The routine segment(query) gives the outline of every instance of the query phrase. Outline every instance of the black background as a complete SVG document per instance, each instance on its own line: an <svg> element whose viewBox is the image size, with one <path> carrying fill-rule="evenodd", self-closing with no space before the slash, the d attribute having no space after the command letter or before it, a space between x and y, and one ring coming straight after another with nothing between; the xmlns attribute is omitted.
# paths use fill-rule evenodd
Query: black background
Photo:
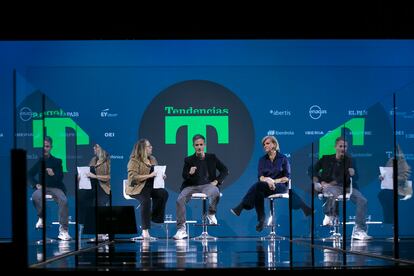
<svg viewBox="0 0 414 276"><path fill-rule="evenodd" d="M113 2L94 4L77 4L73 2L50 4L28 3L19 3L14 7L2 7L0 19L0 40L46 40L79 39L83 40L116 39L221 39L310 38L345 38L414 38L414 4L407 1L393 1L389 3L378 1L367 3L363 1L267 1L263 3L238 1L234 3L220 2L181 3L155 2L150 3L131 1L124 3Z"/></svg>

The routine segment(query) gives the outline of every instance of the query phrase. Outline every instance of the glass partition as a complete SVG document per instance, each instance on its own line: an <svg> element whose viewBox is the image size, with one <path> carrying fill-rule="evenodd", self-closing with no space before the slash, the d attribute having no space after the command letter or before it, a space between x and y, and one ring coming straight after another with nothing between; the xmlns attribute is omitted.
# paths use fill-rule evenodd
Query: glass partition
<svg viewBox="0 0 414 276"><path fill-rule="evenodd" d="M345 65L311 63L307 65L267 62L263 59L253 63L236 61L224 64L189 62L190 66L161 61L157 64L137 62L130 66L116 62L83 64L58 62L50 66L42 63L19 70L16 84L17 112L16 147L26 149L28 172L43 157L45 137L52 137L51 154L62 161L62 180L68 207L63 216L54 200L45 200L44 230L35 230L38 214L31 200L33 196L32 183L48 187L47 179L55 174L44 161L40 165L42 173L36 181L29 175L27 199L29 246L34 246L41 257L29 256L31 265L82 248L92 247L112 237L126 241L142 234L144 208L128 176L128 165L135 143L141 138L147 138L159 165L167 165L164 187L168 196L163 213L149 225L151 235L168 241L177 231L176 201L182 189L184 159L194 154L192 137L197 133L206 136L206 153L213 153L230 171L219 186L221 195L216 212L217 226L208 227L209 234L219 238L233 237L258 238L265 253L271 253L267 259L271 261L278 250L290 253L290 263L304 265L302 244L314 243L318 249L329 247L316 258L311 246L305 252L315 266L326 266L330 263L347 262L346 256L333 260L333 253L342 248L349 252L353 251L393 256L396 251L391 238L396 230L391 186L384 181L394 155L403 157L397 173L407 176L398 200L398 233L401 239L412 235L410 220L403 219L410 207L411 152L411 84L395 90L402 81L396 75L409 72L411 68ZM267 136L275 136L279 145L279 155L290 163L290 190L289 199L283 197L271 200L266 194L261 200L234 212L252 188L259 184L259 163L267 154L261 139ZM190 239L201 234L202 207L202 201L190 200L185 207L188 224ZM339 200L340 190L324 194L318 185L334 181L343 183L350 196L350 200ZM132 207L132 215L121 218L130 225L121 227L112 221L123 207ZM68 241L57 242L63 217L67 217L67 237ZM211 248L197 243L209 259L215 257L215 242L210 242ZM287 248L284 242L269 243L265 238L271 233L283 241L293 240L294 245ZM338 138L343 136L342 147L346 147L346 157L336 159ZM370 241L369 236L385 245L380 250ZM314 177L328 170L329 181ZM318 164L325 156L332 156L327 164ZM43 246L43 237L55 239ZM0 161L6 162L6 153ZM400 246L399 254L405 253Z"/></svg>
<svg viewBox="0 0 414 276"><path fill-rule="evenodd" d="M16 131L15 135L16 143L16 148L25 150L27 159L27 180L26 184L27 190L27 218L29 265L39 262L44 261L53 256L52 244L57 244L57 240L56 229L52 226L52 222L56 220L56 210L54 204L50 204L51 198L45 198L42 187L48 189L46 179L51 177L47 171L48 168L52 175L55 171L51 167L46 165L43 153L46 145L43 141L43 129L44 123L43 116L46 106L49 105L41 92L37 90L31 82L27 80L24 73L16 72L16 88L15 92L16 102ZM47 152L51 152L52 146L49 139L47 143ZM61 171L59 177L63 176ZM41 208L46 204L46 208Z"/></svg>
<svg viewBox="0 0 414 276"><path fill-rule="evenodd" d="M414 128L413 124L414 114L414 110L411 99L414 91L414 83L410 82L395 92L395 109L392 116L395 121L395 134L396 144L392 154L396 162L395 161L397 175L395 177L398 185L398 193L396 193L398 202L398 223L399 251L399 257L402 259L409 259L410 248L407 248L406 241L412 238L414 234L414 225L410 217L410 213L414 206L414 202L412 198L412 184L413 176L412 172L414 164L414 145L413 141L414 137ZM386 209L383 209L384 215L384 219L389 223L392 216ZM386 194L381 198L383 202L389 202L390 195Z"/></svg>
<svg viewBox="0 0 414 276"><path fill-rule="evenodd" d="M335 108L317 110L320 124L317 129L323 134L313 144L313 150L308 148L308 154L313 159L307 160L310 169L313 165L314 170L308 170L309 178L317 176L314 181L315 195L313 199L315 212L314 217L314 241L317 246L327 246L332 248L327 257L335 255L342 264L352 265L356 261L336 249L344 249L349 252L354 251L370 253L378 251L374 244L370 245L370 241L385 238L382 213L378 200L380 189L379 174L387 149L393 145L393 124L389 117L389 109L392 104L392 96L388 95L371 102L366 100L357 101L351 97L344 97L335 104ZM367 70L351 68L340 69L345 75L360 74L369 74ZM328 117L327 113L332 120L331 127L327 127L319 118ZM365 84L359 87L360 91L376 89ZM343 183L345 183L347 199L343 200ZM346 85L338 89L346 95ZM315 102L323 102L323 99L315 99ZM327 264L323 261L322 266Z"/></svg>

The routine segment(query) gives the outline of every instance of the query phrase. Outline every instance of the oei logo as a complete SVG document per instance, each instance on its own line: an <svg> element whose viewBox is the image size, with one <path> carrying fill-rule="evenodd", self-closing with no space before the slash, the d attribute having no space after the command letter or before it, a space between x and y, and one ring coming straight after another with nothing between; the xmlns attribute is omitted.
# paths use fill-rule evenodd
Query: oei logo
<svg viewBox="0 0 414 276"><path fill-rule="evenodd" d="M316 120L317 119L322 118L320 117L324 114L327 114L327 110L321 109L321 107L317 105L312 105L309 109L309 115L311 118Z"/></svg>
<svg viewBox="0 0 414 276"><path fill-rule="evenodd" d="M173 190L178 192L182 182L182 171L185 157L194 154L194 149L192 143L192 137L196 134L203 134L206 138L206 152L214 153L228 168L230 173L222 184L222 189L230 185L241 176L249 162L252 154L254 142L254 132L252 120L248 111L243 102L229 89L217 83L203 80L191 80L175 84L167 88L155 97L145 110L140 124L139 133L139 138L148 138L153 146L153 153L160 164L167 165L167 173L166 186Z"/></svg>

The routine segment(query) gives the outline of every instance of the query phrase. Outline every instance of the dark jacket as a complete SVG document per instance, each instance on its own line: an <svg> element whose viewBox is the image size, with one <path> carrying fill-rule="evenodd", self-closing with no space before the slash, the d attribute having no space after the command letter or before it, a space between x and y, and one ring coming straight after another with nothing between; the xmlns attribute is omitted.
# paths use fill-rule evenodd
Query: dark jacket
<svg viewBox="0 0 414 276"><path fill-rule="evenodd" d="M331 182L335 180L339 186L343 185L345 178L346 183L346 187L349 187L350 181L349 168L353 168L352 160L347 154L343 159L339 160L336 159L336 154L330 155L325 155L320 159L319 159L314 168L313 174L319 179L319 182L323 181L327 182Z"/></svg>
<svg viewBox="0 0 414 276"><path fill-rule="evenodd" d="M64 192L66 192L66 189L63 183L63 173L62 160L51 155L50 154L49 158L45 159L45 168L51 168L55 174L51 177L46 171L44 172L45 178L46 187L60 188ZM38 160L34 166L29 170L28 174L28 178L33 188L35 188L36 184L41 184L41 177L42 159Z"/></svg>
<svg viewBox="0 0 414 276"><path fill-rule="evenodd" d="M217 180L219 186L228 174L228 170L226 166L217 158L215 154L205 153L205 159L207 164L207 168L210 182ZM195 166L198 157L194 154L184 159L184 165L182 174L184 181L182 185L180 190L183 190L185 187L197 185L199 178L198 170L196 170L194 174L190 176L189 172L191 167ZM217 177L217 170L219 171L219 175Z"/></svg>
<svg viewBox="0 0 414 276"><path fill-rule="evenodd" d="M268 154L266 154L259 159L258 168L258 178L259 182L261 176L267 177L271 177L273 179L281 178L284 177L291 178L291 171L290 164L287 157L283 154L279 152L277 152L275 160L271 162Z"/></svg>

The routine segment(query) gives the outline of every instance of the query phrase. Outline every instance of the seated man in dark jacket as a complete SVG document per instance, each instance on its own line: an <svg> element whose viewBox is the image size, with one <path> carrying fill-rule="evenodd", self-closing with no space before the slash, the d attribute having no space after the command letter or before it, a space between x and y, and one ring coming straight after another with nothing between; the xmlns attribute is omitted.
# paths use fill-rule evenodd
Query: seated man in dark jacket
<svg viewBox="0 0 414 276"><path fill-rule="evenodd" d="M70 240L71 238L68 232L68 207L67 198L65 194L65 187L63 183L63 175L62 160L54 157L50 153L52 146L52 140L50 137L46 136L44 140L43 157L30 169L28 174L29 180L35 190L32 195L32 201L37 211L38 219L36 224L36 228L43 228L42 207L42 185L40 184L43 173L46 186L46 194L51 195L52 197L57 203L59 207L59 221L60 225L58 238L62 240ZM45 163L45 172L42 171L42 163L43 159Z"/></svg>
<svg viewBox="0 0 414 276"><path fill-rule="evenodd" d="M217 205L220 197L220 193L218 187L223 181L228 174L228 169L214 154L204 153L205 141L204 136L198 134L193 137L193 145L196 152L192 155L185 158L183 170L182 174L184 181L181 187L181 191L176 202L177 232L173 239L183 239L187 237L185 226L186 216L186 210L185 205L190 200L193 193L203 193L207 195L210 201L207 218L208 218L210 224L217 224L217 220L215 216ZM217 177L217 170L219 171L219 175Z"/></svg>
<svg viewBox="0 0 414 276"><path fill-rule="evenodd" d="M338 212L336 198L343 193L343 185L349 190L351 179L355 174L355 170L352 162L352 158L346 153L347 149L347 143L343 137L338 137L335 142L335 149L336 153L331 155L325 155L320 159L319 159L314 168L313 179L316 191L331 195L326 201L324 208L325 218L323 224L326 225L331 224ZM353 187L352 193L350 199L356 206L356 213L355 228L353 232L352 238L362 240L371 239L372 237L367 235L366 217L367 209L367 200L357 188Z"/></svg>

